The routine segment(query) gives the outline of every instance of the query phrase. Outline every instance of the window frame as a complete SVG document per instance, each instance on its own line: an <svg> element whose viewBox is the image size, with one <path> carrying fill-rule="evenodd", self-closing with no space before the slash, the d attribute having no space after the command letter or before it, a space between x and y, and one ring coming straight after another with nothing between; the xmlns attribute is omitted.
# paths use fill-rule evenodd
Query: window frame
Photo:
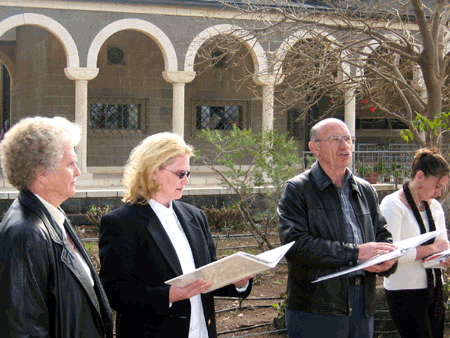
<svg viewBox="0 0 450 338"><path fill-rule="evenodd" d="M90 97L88 100L88 106L87 129L89 134L100 135L136 135L145 135L147 132L147 127L146 118L147 114L148 100L144 98L134 98L112 97ZM90 122L91 116L91 104L113 104L128 105L133 104L140 105L138 120L138 129L123 129L101 128L91 128Z"/></svg>
<svg viewBox="0 0 450 338"><path fill-rule="evenodd" d="M249 127L250 109L250 100L230 99L203 99L194 98L192 101L192 129L195 133L199 133L203 130L217 130L222 132L226 132L230 130L224 129L197 129L197 110L199 106L220 107L231 106L242 107L241 116L242 125L238 127L242 129L246 129Z"/></svg>

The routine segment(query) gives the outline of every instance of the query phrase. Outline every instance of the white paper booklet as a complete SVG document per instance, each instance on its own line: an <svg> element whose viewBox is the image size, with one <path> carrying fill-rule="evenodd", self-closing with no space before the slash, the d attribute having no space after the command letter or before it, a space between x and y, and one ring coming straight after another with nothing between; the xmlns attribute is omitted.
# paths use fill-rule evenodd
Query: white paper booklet
<svg viewBox="0 0 450 338"><path fill-rule="evenodd" d="M445 268L439 264L441 263L439 262L445 261L450 255L450 249L431 255L427 257L426 257L421 261L424 267L427 268Z"/></svg>
<svg viewBox="0 0 450 338"><path fill-rule="evenodd" d="M212 285L205 293L210 292L229 284L240 280L247 277L273 268L278 264L285 254L295 242L294 241L277 248L255 255L250 254L243 252L238 252L199 268L191 272L166 281L165 283L171 285L181 287L185 286L193 282L197 279L201 278L206 281L213 281Z"/></svg>
<svg viewBox="0 0 450 338"><path fill-rule="evenodd" d="M356 266L342 270L341 271L324 276L320 277L311 283L314 283L322 281L342 275L355 271L360 270L373 265L382 263L388 260L396 258L405 254L409 250L416 247L425 242L439 235L443 231L433 231L427 233L416 236L411 238L396 242L393 244L397 247L395 250L389 253L373 257L373 258L360 262Z"/></svg>

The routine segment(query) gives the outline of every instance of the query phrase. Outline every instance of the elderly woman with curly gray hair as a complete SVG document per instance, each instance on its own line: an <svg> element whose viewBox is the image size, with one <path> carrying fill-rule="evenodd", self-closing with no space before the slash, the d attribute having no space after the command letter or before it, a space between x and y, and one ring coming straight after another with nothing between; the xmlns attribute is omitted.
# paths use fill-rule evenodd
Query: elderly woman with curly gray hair
<svg viewBox="0 0 450 338"><path fill-rule="evenodd" d="M63 338L96 337L112 337L112 312L100 281L86 251L74 232L60 205L75 193L76 180L80 173L76 163L77 157L74 148L80 140L80 129L64 118L31 117L21 120L8 131L0 144L1 166L10 184L20 191L18 196L5 215L0 227L0 337L48 337Z"/></svg>

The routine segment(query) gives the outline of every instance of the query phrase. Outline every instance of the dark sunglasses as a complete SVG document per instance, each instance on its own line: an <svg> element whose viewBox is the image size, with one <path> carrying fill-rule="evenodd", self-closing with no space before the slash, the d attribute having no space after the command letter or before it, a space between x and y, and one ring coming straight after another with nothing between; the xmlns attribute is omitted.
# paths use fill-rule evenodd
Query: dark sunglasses
<svg viewBox="0 0 450 338"><path fill-rule="evenodd" d="M191 171L190 170L186 171L183 170L178 172L174 172L166 168L161 168L168 171L172 173L177 176L180 180L184 178L186 176L188 179L191 173Z"/></svg>

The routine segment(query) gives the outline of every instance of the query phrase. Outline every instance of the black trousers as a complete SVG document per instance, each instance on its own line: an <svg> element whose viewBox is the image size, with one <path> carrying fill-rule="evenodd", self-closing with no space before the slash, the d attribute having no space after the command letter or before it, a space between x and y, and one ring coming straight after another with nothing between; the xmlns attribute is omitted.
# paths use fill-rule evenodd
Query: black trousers
<svg viewBox="0 0 450 338"><path fill-rule="evenodd" d="M442 297L429 305L427 299L428 289L415 289L413 290L397 290L395 291L385 290L390 314L402 338L410 338L414 337L421 338L442 338L444 329L444 310ZM435 311L437 305L443 311ZM441 301L441 305L436 303Z"/></svg>

